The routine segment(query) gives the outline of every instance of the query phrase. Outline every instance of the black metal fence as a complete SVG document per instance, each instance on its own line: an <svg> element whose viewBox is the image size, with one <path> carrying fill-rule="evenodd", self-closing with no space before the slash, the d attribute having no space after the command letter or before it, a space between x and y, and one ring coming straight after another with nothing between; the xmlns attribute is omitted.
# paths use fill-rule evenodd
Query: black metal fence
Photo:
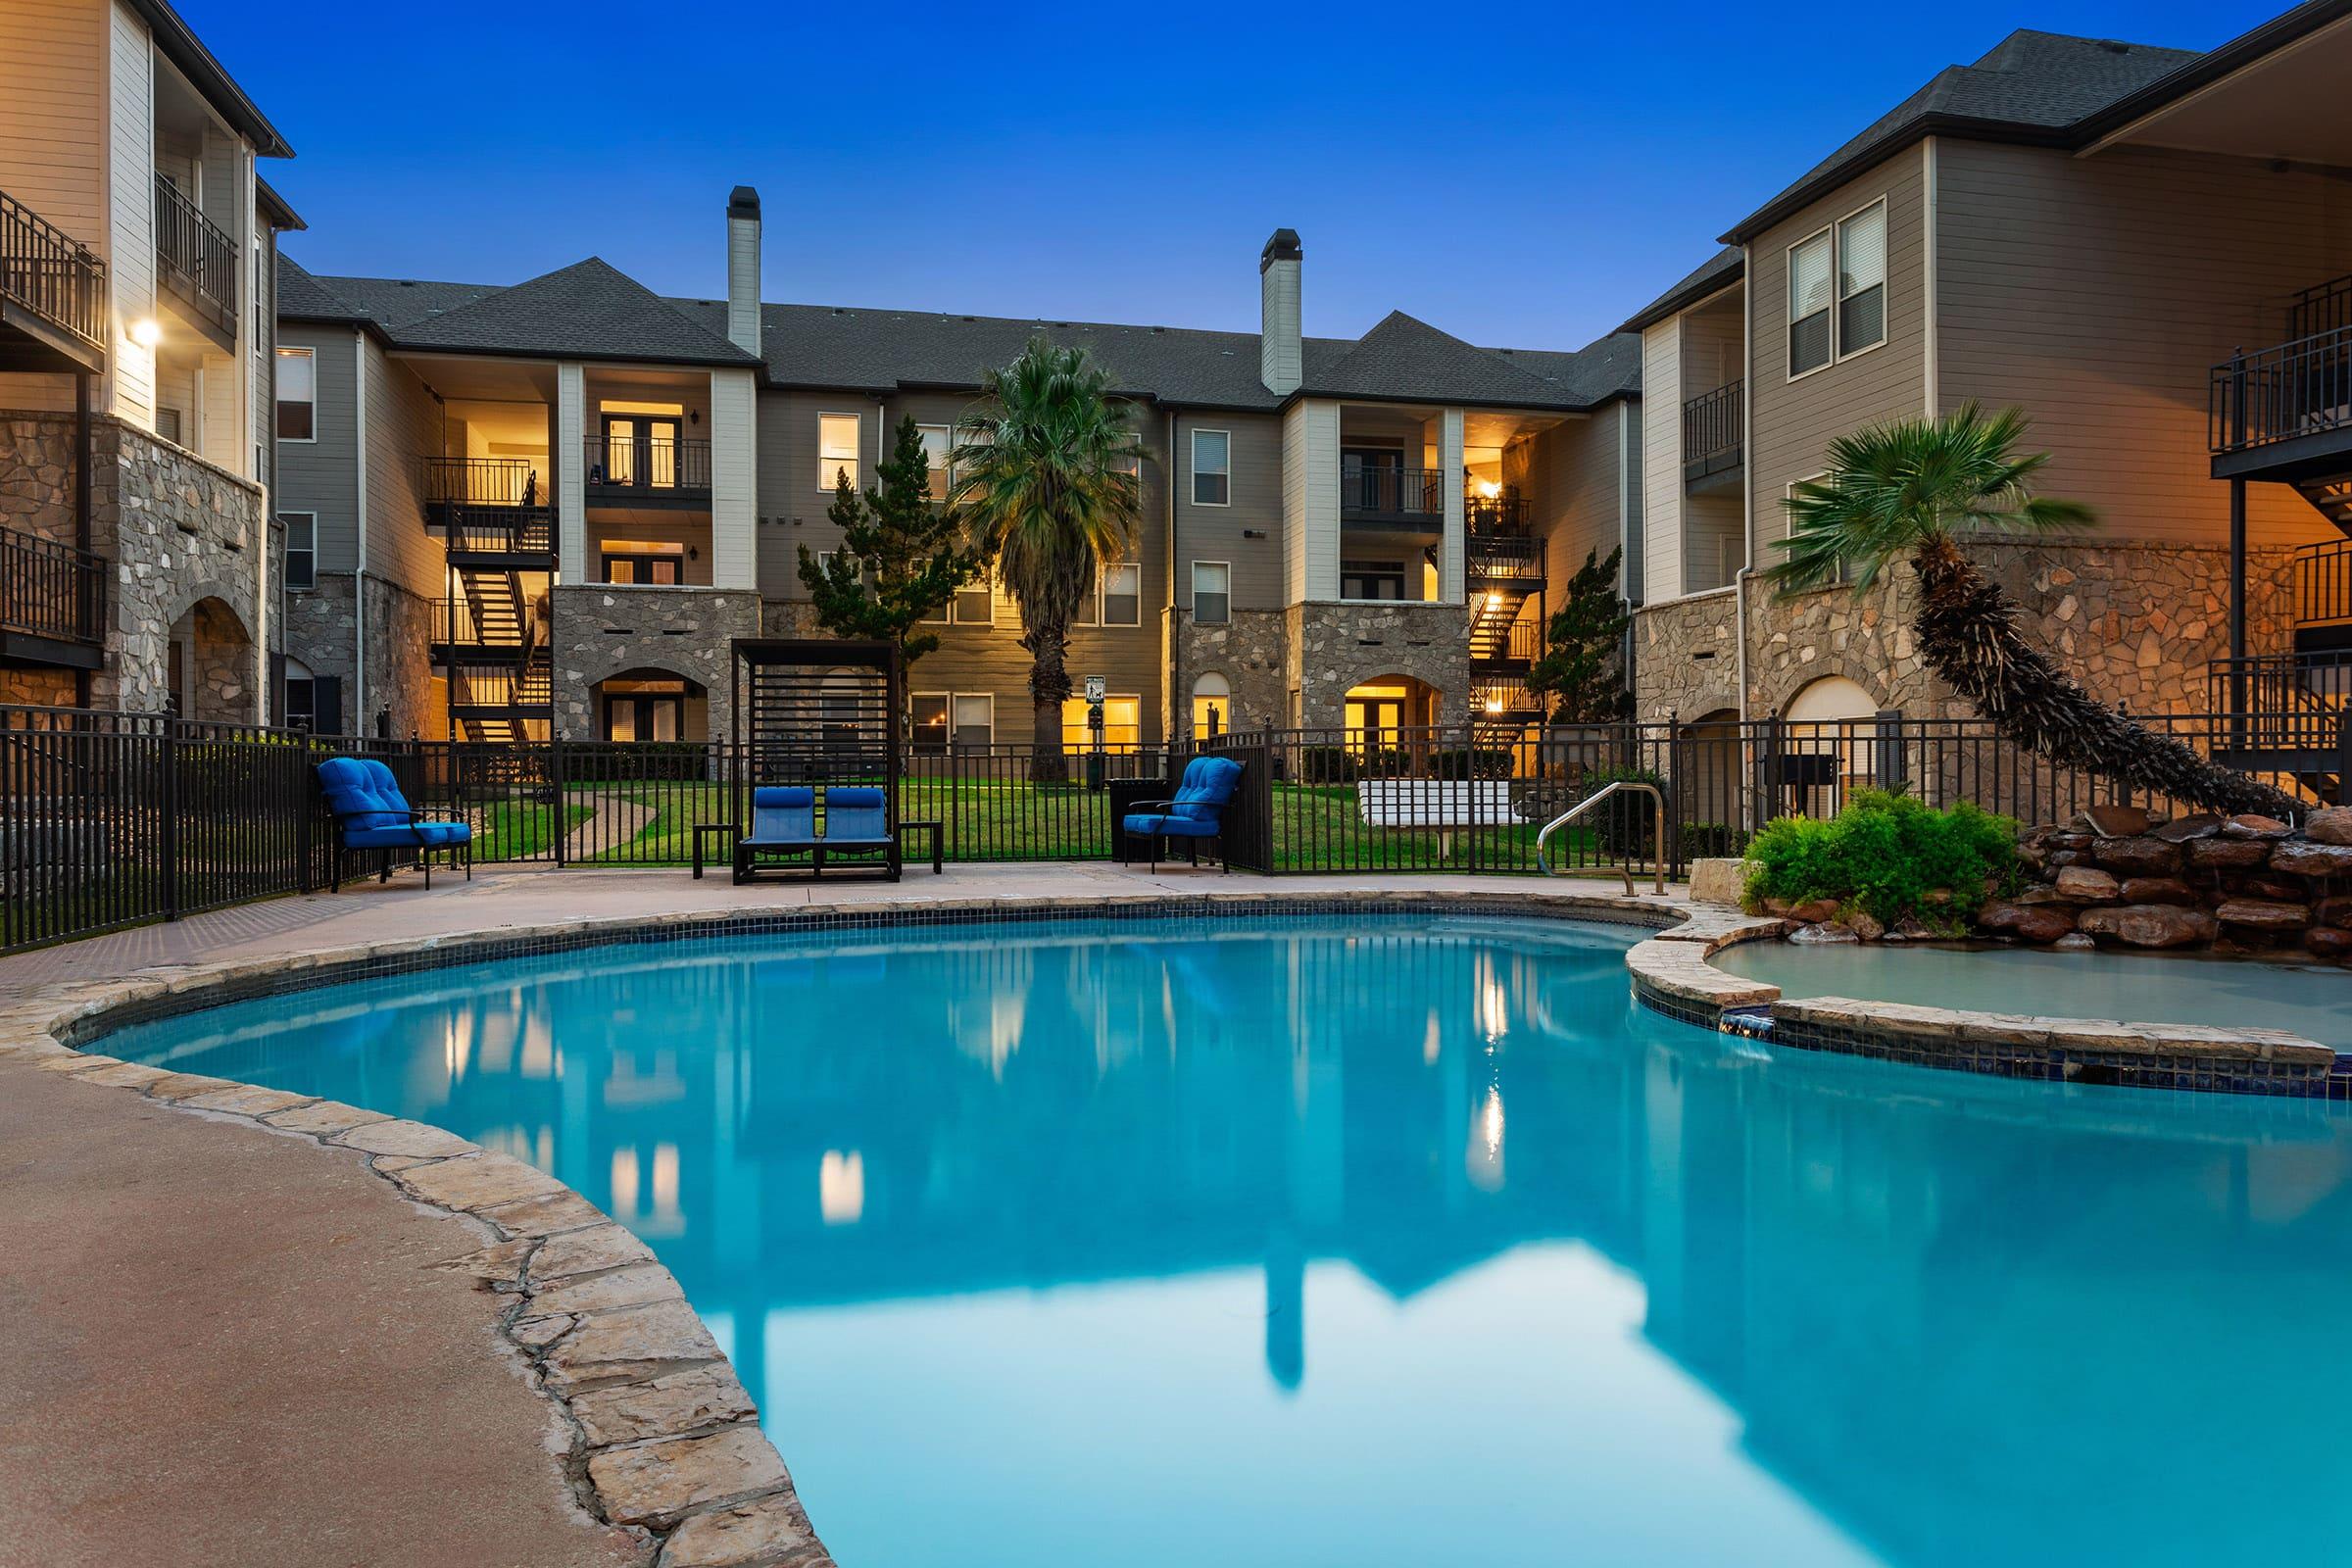
<svg viewBox="0 0 2352 1568"><path fill-rule="evenodd" d="M107 578L105 560L93 553L12 528L0 527L0 629L57 641L96 644L103 641L106 627Z"/></svg>
<svg viewBox="0 0 2352 1568"><path fill-rule="evenodd" d="M795 780L884 782L881 747L784 752L703 742L643 743L375 741L73 710L0 708L0 952L328 885L333 832L314 782L317 761L358 751L386 760L420 809L470 824L478 863L681 867L693 858L696 826L740 820L742 791L791 765ZM1901 787L1938 807L1965 799L2028 822L2059 821L2102 801L2170 805L2099 776L2054 767L1973 719L1915 718L1891 711L1857 720L1556 725L1535 723L1231 733L1200 744L1245 763L1222 846L1233 865L1273 874L1374 872L1534 873L1544 825L1612 780L1656 783L1669 803L1662 835L1646 796L1623 791L1552 835L1546 858L1554 870L1663 865L1679 875L1694 858L1738 854L1758 826L1778 815L1834 815L1859 788ZM946 858L967 863L1118 858L1125 806L1168 791L1195 748L1132 745L1041 760L1023 746L908 752L897 782L901 819L938 823ZM2208 756L2236 756L2267 719L2239 716L2148 719ZM2278 781L2310 797L2348 767L2340 725L2336 748Z"/></svg>

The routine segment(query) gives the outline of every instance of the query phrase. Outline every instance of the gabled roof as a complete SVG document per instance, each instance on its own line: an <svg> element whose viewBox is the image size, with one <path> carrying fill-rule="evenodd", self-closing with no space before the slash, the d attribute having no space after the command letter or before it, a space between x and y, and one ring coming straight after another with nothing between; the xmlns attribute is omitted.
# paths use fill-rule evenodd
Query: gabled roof
<svg viewBox="0 0 2352 1568"><path fill-rule="evenodd" d="M1726 243L1738 244L1926 135L1944 132L1984 139L2069 144L2071 130L2103 110L2199 60L2201 53L2020 29L1972 64L1948 67L1725 234Z"/></svg>
<svg viewBox="0 0 2352 1568"><path fill-rule="evenodd" d="M1632 317L1618 329L1620 333L1638 334L1651 324L1724 289L1744 275L1744 252L1740 246L1727 246Z"/></svg>
<svg viewBox="0 0 2352 1568"><path fill-rule="evenodd" d="M1400 312L1394 312L1339 356L1306 355L1302 393L1382 400L1559 408L1567 401L1563 390L1499 355L1474 346Z"/></svg>
<svg viewBox="0 0 2352 1568"><path fill-rule="evenodd" d="M347 307L390 333L400 326L468 305L502 291L503 286L404 279L320 275L315 280Z"/></svg>
<svg viewBox="0 0 2352 1568"><path fill-rule="evenodd" d="M400 346L470 353L524 353L565 359L757 366L760 360L687 317L599 258L591 258L443 312L401 323L393 333Z"/></svg>
<svg viewBox="0 0 2352 1568"><path fill-rule="evenodd" d="M294 151L167 0L130 0L133 7L150 25L155 44L200 93L239 132L253 143L258 156L268 158L293 158Z"/></svg>

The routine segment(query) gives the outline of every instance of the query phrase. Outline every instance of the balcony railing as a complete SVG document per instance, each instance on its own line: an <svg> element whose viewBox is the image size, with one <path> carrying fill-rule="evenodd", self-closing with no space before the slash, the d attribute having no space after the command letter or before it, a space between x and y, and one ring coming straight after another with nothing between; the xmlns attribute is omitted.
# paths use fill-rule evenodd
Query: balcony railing
<svg viewBox="0 0 2352 1568"><path fill-rule="evenodd" d="M591 437L585 442L586 483L592 489L673 494L707 492L711 488L711 450L710 440L664 439L612 436L604 438Z"/></svg>
<svg viewBox="0 0 2352 1568"><path fill-rule="evenodd" d="M1731 382L1684 403L1682 413L1683 456L1687 481L1739 467L1741 464L1744 423L1744 379Z"/></svg>
<svg viewBox="0 0 2352 1568"><path fill-rule="evenodd" d="M4 192L0 192L0 295L93 349L104 349L107 306L105 266L85 247Z"/></svg>
<svg viewBox="0 0 2352 1568"><path fill-rule="evenodd" d="M520 663L508 662L460 662L449 667L449 703L452 710L539 710L552 709L552 678L550 666L542 656Z"/></svg>
<svg viewBox="0 0 2352 1568"><path fill-rule="evenodd" d="M1446 472L1441 469L1367 466L1342 468L1340 502L1343 517L1404 519L1443 518Z"/></svg>
<svg viewBox="0 0 2352 1568"><path fill-rule="evenodd" d="M2352 650L2333 650L2211 661L2208 665L2208 711L2226 725L2226 745L2233 751L2324 753L2337 746L2345 710L2352 706Z"/></svg>
<svg viewBox="0 0 2352 1568"><path fill-rule="evenodd" d="M433 600L432 641L438 645L478 650L494 650L514 658L529 654L538 645L545 602L519 605L495 598L478 603L462 597Z"/></svg>
<svg viewBox="0 0 2352 1568"><path fill-rule="evenodd" d="M433 522L443 531L450 555L531 559L520 564L525 570L536 564L552 566L556 551L556 521L553 508L451 505Z"/></svg>
<svg viewBox="0 0 2352 1568"><path fill-rule="evenodd" d="M236 328L238 295L235 243L229 235L204 216L171 179L159 172L155 177L156 247L162 282L212 324L232 335Z"/></svg>
<svg viewBox="0 0 2352 1568"><path fill-rule="evenodd" d="M2352 326L2352 273L2299 291L2290 302L2286 337L2293 340Z"/></svg>
<svg viewBox="0 0 2352 1568"><path fill-rule="evenodd" d="M1471 533L1468 538L1466 558L1469 577L1476 578L1523 580L1543 578L1544 573L1544 541L1523 535Z"/></svg>
<svg viewBox="0 0 2352 1568"><path fill-rule="evenodd" d="M1472 495L1465 497L1465 525L1471 533L1517 533L1525 530L1532 513L1524 496L1508 492L1491 497Z"/></svg>
<svg viewBox="0 0 2352 1568"><path fill-rule="evenodd" d="M95 646L105 639L108 572L104 559L85 551L15 529L0 528L0 630L17 635Z"/></svg>
<svg viewBox="0 0 2352 1568"><path fill-rule="evenodd" d="M2352 427L2352 326L2346 324L2252 353L2240 353L2213 369L2209 385L2209 446L2216 455L2233 454Z"/></svg>
<svg viewBox="0 0 2352 1568"><path fill-rule="evenodd" d="M2294 561L2294 583L2297 624L2305 625L2352 621L2352 539L2335 539L2298 549Z"/></svg>
<svg viewBox="0 0 2352 1568"><path fill-rule="evenodd" d="M540 500L534 464L524 459L475 459L427 456L418 460L420 494L426 505L457 503L478 506L532 506Z"/></svg>

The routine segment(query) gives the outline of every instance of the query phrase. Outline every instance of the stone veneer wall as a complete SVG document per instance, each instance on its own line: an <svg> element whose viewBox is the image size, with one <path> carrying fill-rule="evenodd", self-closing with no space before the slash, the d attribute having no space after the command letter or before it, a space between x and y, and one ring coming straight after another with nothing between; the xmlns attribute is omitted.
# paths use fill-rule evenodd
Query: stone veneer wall
<svg viewBox="0 0 2352 1568"><path fill-rule="evenodd" d="M303 662L317 677L334 678L340 681L343 703L353 702L355 638L354 574L347 572L318 572L313 588L284 594L285 650L289 658ZM346 711L343 720L346 728L360 722L360 716Z"/></svg>
<svg viewBox="0 0 2352 1568"><path fill-rule="evenodd" d="M115 417L92 418L92 549L110 561L110 627L104 664L91 680L93 706L159 712L169 704L170 648L174 628L202 599L218 601L234 624L210 617L217 633L196 655L211 714L250 720L260 715L266 669L260 636L266 533L260 487ZM0 523L71 543L74 419L67 415L0 411Z"/></svg>
<svg viewBox="0 0 2352 1568"><path fill-rule="evenodd" d="M1687 722L1723 710L1739 708L1738 603L1736 592L1727 590L1670 601L1637 611L1634 616L1634 717L1643 722L1663 722L1675 717Z"/></svg>
<svg viewBox="0 0 2352 1568"><path fill-rule="evenodd" d="M2196 710L2205 704L2205 663L2228 655L2228 552L2208 545L2002 544L1977 546L1971 553L2018 603L2020 631L2102 700L2144 712ZM1911 716L1966 716L1973 710L1929 670L1912 635L1917 578L1906 565L1889 571L1863 596L1841 586L1780 599L1751 581L1747 629L1749 716L1762 717L1784 709L1807 684L1826 675L1842 675L1862 686L1880 708L1899 709ZM2282 547L2249 552L2248 647L2255 654L2286 651L2293 637L2292 552Z"/></svg>
<svg viewBox="0 0 2352 1568"><path fill-rule="evenodd" d="M709 735L715 740L732 735L733 639L760 636L763 604L753 591L596 584L556 587L553 597L553 661L556 733L567 740L596 739L601 732L594 688L608 678L638 667L664 671L698 682L707 689Z"/></svg>
<svg viewBox="0 0 2352 1568"><path fill-rule="evenodd" d="M1300 694L1299 724L1311 728L1336 727L1344 722L1346 694L1352 687L1384 675L1402 674L1421 680L1439 693L1439 722L1467 723L1470 681L1466 607L1459 605L1400 602L1375 605L1309 604L1290 607L1284 613L1288 646L1285 665L1286 687Z"/></svg>
<svg viewBox="0 0 2352 1568"><path fill-rule="evenodd" d="M0 704L56 707L73 707L75 700L75 682L71 669L0 667Z"/></svg>
<svg viewBox="0 0 2352 1568"><path fill-rule="evenodd" d="M446 730L446 710L435 711L432 686L431 638L433 606L428 600L377 575L364 577L368 667L367 714L346 714L347 721L373 728L376 712L389 710L388 734L399 738L439 735Z"/></svg>
<svg viewBox="0 0 2352 1568"><path fill-rule="evenodd" d="M1172 739L1191 739L1194 685L1202 673L1221 673L1229 683L1231 727L1240 731L1281 727L1288 722L1288 616L1280 611L1232 611L1229 623L1204 625L1195 622L1189 610L1173 610L1175 653L1166 710Z"/></svg>

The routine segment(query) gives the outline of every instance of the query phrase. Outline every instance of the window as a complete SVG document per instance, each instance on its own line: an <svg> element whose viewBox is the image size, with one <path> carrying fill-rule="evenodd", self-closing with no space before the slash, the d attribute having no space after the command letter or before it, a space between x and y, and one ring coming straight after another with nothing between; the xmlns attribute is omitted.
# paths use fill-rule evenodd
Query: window
<svg viewBox="0 0 2352 1568"><path fill-rule="evenodd" d="M673 742L684 737L684 705L689 692L685 681L673 678L613 678L601 685L605 711L605 739L615 743Z"/></svg>
<svg viewBox="0 0 2352 1568"><path fill-rule="evenodd" d="M1141 567L1139 563L1110 564L1101 568L1101 621L1103 626L1137 626L1141 624Z"/></svg>
<svg viewBox="0 0 2352 1568"><path fill-rule="evenodd" d="M316 360L313 348L280 348L276 350L276 436L281 440L309 442L316 440Z"/></svg>
<svg viewBox="0 0 2352 1568"><path fill-rule="evenodd" d="M1131 749L1140 742L1140 699L1132 696L1107 696L1103 704L1103 747L1108 750ZM1062 738L1065 751L1091 751L1095 744L1089 721L1089 706L1083 697L1071 697L1062 704Z"/></svg>
<svg viewBox="0 0 2352 1568"><path fill-rule="evenodd" d="M992 576L984 571L980 576L955 593L951 606L953 619L956 624L977 625L990 625L994 623L994 597Z"/></svg>
<svg viewBox="0 0 2352 1568"><path fill-rule="evenodd" d="M957 751L986 750L993 744L994 696L989 694L956 694L953 700L953 744Z"/></svg>
<svg viewBox="0 0 2352 1568"><path fill-rule="evenodd" d="M1193 434L1193 501L1198 505L1222 507L1230 504L1230 441L1228 431L1198 429Z"/></svg>
<svg viewBox="0 0 2352 1568"><path fill-rule="evenodd" d="M681 558L673 553L617 549L608 546L603 555L603 581L608 584L640 585L678 585L681 581Z"/></svg>
<svg viewBox="0 0 2352 1568"><path fill-rule="evenodd" d="M284 586L289 589L306 590L314 588L316 581L317 518L314 513L280 513L279 516L285 532Z"/></svg>
<svg viewBox="0 0 2352 1568"><path fill-rule="evenodd" d="M910 696L910 712L912 723L911 747L916 753L943 754L948 748L951 708L951 696L943 693L917 693Z"/></svg>
<svg viewBox="0 0 2352 1568"><path fill-rule="evenodd" d="M1196 561L1193 564L1193 617L1196 624L1224 624L1230 620L1230 564L1225 563Z"/></svg>
<svg viewBox="0 0 2352 1568"><path fill-rule="evenodd" d="M819 416L819 457L818 489L829 496L836 490L841 475L846 474L853 488L860 486L860 415L826 415Z"/></svg>
<svg viewBox="0 0 2352 1568"><path fill-rule="evenodd" d="M289 658L284 664L283 710L279 716L280 723L286 727L315 731L317 726L317 701L318 691L314 674L307 663Z"/></svg>
<svg viewBox="0 0 2352 1568"><path fill-rule="evenodd" d="M1788 374L1792 379L1830 364L1834 356L1831 309L1832 231L1826 229L1792 246L1788 254Z"/></svg>
<svg viewBox="0 0 2352 1568"><path fill-rule="evenodd" d="M1404 596L1404 567L1402 562L1342 560L1341 596L1347 600L1402 600Z"/></svg>
<svg viewBox="0 0 2352 1568"><path fill-rule="evenodd" d="M1220 673L1208 672L1196 679L1193 690L1194 739L1208 739L1229 732L1231 728L1231 698L1229 680Z"/></svg>
<svg viewBox="0 0 2352 1568"><path fill-rule="evenodd" d="M918 425L918 431L928 462L928 495L933 501L944 501L948 496L951 479L952 427L944 424Z"/></svg>
<svg viewBox="0 0 2352 1568"><path fill-rule="evenodd" d="M1841 358L1886 342L1886 207L1883 200L1840 221L1838 231L1839 280L1838 299L1838 351Z"/></svg>

